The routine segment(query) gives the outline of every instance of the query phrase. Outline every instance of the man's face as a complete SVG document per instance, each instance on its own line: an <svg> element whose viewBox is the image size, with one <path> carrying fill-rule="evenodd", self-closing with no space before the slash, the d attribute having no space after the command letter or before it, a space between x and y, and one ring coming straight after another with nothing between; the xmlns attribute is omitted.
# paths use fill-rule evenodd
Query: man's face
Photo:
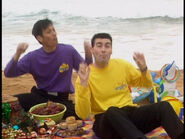
<svg viewBox="0 0 185 139"><path fill-rule="evenodd" d="M46 29L42 31L42 36L38 36L38 40L42 43L43 46L52 47L56 47L58 43L57 36L57 34L54 27L52 26L54 25L49 25Z"/></svg>
<svg viewBox="0 0 185 139"><path fill-rule="evenodd" d="M99 38L95 39L94 47L92 49L92 54L94 55L95 61L96 63L103 64L107 64L109 61L110 57L112 53L112 45L110 40L105 38Z"/></svg>

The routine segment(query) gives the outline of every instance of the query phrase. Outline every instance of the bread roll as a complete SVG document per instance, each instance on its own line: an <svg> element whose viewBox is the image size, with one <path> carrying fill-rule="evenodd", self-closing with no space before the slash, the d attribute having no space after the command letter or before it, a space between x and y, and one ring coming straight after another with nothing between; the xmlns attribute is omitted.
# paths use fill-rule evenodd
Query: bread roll
<svg viewBox="0 0 185 139"><path fill-rule="evenodd" d="M66 122L67 124L71 124L76 122L76 120L74 116L70 116L66 118Z"/></svg>

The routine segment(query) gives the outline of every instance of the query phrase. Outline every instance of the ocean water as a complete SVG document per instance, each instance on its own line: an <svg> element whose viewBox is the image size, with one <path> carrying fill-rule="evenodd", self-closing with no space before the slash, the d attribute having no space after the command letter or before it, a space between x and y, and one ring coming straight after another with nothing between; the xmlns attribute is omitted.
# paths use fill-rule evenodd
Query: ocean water
<svg viewBox="0 0 185 139"><path fill-rule="evenodd" d="M32 1L24 0L2 0L2 70L15 53L17 46L20 42L25 42L29 43L29 47L25 53L25 54L40 47L40 45L31 34L32 27L35 22L40 19L47 18L51 19L54 23L57 33L59 42L71 44L75 47L80 54L84 57L83 43L85 39L90 40L95 33L102 32L106 32L111 34L113 38L113 51L112 58L122 58L127 60L136 65L132 57L135 51L144 53L149 70L160 70L164 64L170 63L174 60L176 65L181 69L184 69L183 60L184 55L183 50L184 41L183 43L183 22L184 18L183 13L183 0L92 0L30 0Z"/></svg>

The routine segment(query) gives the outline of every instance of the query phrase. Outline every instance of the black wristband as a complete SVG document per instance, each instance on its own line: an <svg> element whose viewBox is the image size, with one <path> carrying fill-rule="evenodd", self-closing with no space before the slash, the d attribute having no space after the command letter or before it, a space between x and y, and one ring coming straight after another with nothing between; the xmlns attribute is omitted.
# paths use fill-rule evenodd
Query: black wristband
<svg viewBox="0 0 185 139"><path fill-rule="evenodd" d="M143 72L147 71L147 65L146 67L141 70L140 68L140 71Z"/></svg>

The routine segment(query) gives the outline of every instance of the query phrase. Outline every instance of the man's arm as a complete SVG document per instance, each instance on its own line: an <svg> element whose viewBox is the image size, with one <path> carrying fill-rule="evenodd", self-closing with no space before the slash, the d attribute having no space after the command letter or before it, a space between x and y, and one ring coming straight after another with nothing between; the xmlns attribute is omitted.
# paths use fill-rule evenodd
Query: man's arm
<svg viewBox="0 0 185 139"><path fill-rule="evenodd" d="M6 77L15 77L20 75L17 70L17 62L18 62L21 55L21 54L25 52L28 47L28 44L26 43L20 43L17 48L16 52L13 57L9 62L5 68L4 73Z"/></svg>
<svg viewBox="0 0 185 139"><path fill-rule="evenodd" d="M74 49L73 54L74 68L77 72L79 69L79 64L85 61L87 63L85 64L89 64L88 65L92 63L93 60L91 59L93 59L92 56L90 49L91 47L90 43L86 41L84 41L84 46L85 56L85 60L81 57L81 55L76 51L78 50Z"/></svg>
<svg viewBox="0 0 185 139"><path fill-rule="evenodd" d="M132 66L134 65L128 64L128 76L129 84L131 84L131 86L136 87L142 87L151 88L153 83L152 80L151 74L147 67L144 55L141 53L135 52L133 56L133 58L135 61L139 69L139 71L134 68L136 67Z"/></svg>
<svg viewBox="0 0 185 139"><path fill-rule="evenodd" d="M91 50L91 44L87 41L85 39L84 43L85 57L85 61L87 65L91 64L93 61L92 54L90 48Z"/></svg>
<svg viewBox="0 0 185 139"><path fill-rule="evenodd" d="M90 101L91 95L90 90L88 86L88 81L90 70L90 69L85 63L81 63L79 68L78 75L79 76L76 81L75 86L75 110L78 116L83 119L87 119L90 116L91 112L91 105Z"/></svg>

